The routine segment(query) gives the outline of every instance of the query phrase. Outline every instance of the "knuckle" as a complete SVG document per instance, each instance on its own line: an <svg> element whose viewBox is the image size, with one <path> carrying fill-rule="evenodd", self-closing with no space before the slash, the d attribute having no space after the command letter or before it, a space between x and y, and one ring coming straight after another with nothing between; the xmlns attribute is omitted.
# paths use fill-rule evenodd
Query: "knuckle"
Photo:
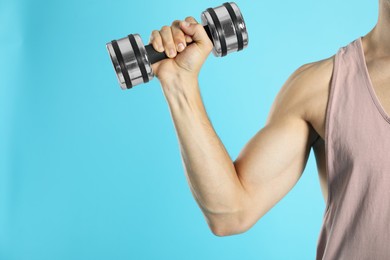
<svg viewBox="0 0 390 260"><path fill-rule="evenodd" d="M161 31L164 32L168 31L169 29L170 31L170 26L165 25L161 27Z"/></svg>
<svg viewBox="0 0 390 260"><path fill-rule="evenodd" d="M172 26L178 26L180 24L180 20L175 20L172 22Z"/></svg>
<svg viewBox="0 0 390 260"><path fill-rule="evenodd" d="M152 31L151 35L150 36L150 40L156 40L158 38L159 34L157 31Z"/></svg>
<svg viewBox="0 0 390 260"><path fill-rule="evenodd" d="M184 19L187 20L192 20L192 21L196 19L192 16L188 16Z"/></svg>

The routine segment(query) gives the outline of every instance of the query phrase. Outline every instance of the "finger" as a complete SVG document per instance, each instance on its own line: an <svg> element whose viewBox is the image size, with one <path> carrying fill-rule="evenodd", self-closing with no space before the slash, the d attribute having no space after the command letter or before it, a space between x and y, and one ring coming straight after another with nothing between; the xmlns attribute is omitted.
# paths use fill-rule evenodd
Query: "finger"
<svg viewBox="0 0 390 260"><path fill-rule="evenodd" d="M163 26L160 31L160 34L162 38L162 42L167 56L170 58L174 58L176 55L177 54L175 44L173 38L171 27L167 26Z"/></svg>
<svg viewBox="0 0 390 260"><path fill-rule="evenodd" d="M190 16L189 16L185 18L185 22L186 21L192 24L197 24L198 23L194 17Z"/></svg>
<svg viewBox="0 0 390 260"><path fill-rule="evenodd" d="M191 37L193 41L200 42L198 43L202 44L210 45L210 40L205 30L201 24L197 23L195 19L191 17L187 17L185 21L181 21L180 23L180 27L186 35L187 35Z"/></svg>
<svg viewBox="0 0 390 260"><path fill-rule="evenodd" d="M186 21L192 24L196 24L198 23L196 19L194 17L190 16L189 16L185 18L185 22ZM193 40L191 36L187 35L184 37L186 38L186 42L189 43L193 42Z"/></svg>
<svg viewBox="0 0 390 260"><path fill-rule="evenodd" d="M186 41L185 36L183 32L180 28L180 22L181 21L177 20L173 22L171 27L173 38L176 48L178 52L182 52L185 49L186 45Z"/></svg>
<svg viewBox="0 0 390 260"><path fill-rule="evenodd" d="M191 37L187 35L185 37L187 43L191 43L193 41Z"/></svg>
<svg viewBox="0 0 390 260"><path fill-rule="evenodd" d="M156 51L161 52L165 51L162 43L162 39L160 34L158 30L153 30L151 35L150 38L149 43L151 43Z"/></svg>
<svg viewBox="0 0 390 260"><path fill-rule="evenodd" d="M190 23L191 24L196 24L198 23L194 17L192 16L188 16L183 20ZM192 36L186 35L185 38L186 38L186 42L188 43L193 42L192 38L190 37Z"/></svg>

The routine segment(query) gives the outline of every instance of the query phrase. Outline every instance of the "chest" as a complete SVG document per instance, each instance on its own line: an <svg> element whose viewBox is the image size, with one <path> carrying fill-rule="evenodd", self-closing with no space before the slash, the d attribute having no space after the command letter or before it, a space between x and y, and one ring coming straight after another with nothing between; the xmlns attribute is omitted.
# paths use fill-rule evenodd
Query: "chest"
<svg viewBox="0 0 390 260"><path fill-rule="evenodd" d="M367 69L369 74L369 78L371 81L371 86L374 91L375 97L380 105L384 111L389 117L390 113L390 59L373 59L367 61Z"/></svg>
<svg viewBox="0 0 390 260"><path fill-rule="evenodd" d="M372 97L378 105L378 109L382 109L384 114L386 114L390 119L390 59L367 59L367 78L368 76ZM326 122L325 122L331 84L331 79L327 84L318 89L317 94L313 98L313 102L311 102L310 113L310 122L314 129L320 136L325 141L325 128Z"/></svg>
<svg viewBox="0 0 390 260"><path fill-rule="evenodd" d="M321 136L321 140L312 148L315 154L321 187L326 201L328 195L327 176L325 163L325 145L324 141L325 139L326 115L331 84L331 80L327 84L318 89L317 95L315 95L313 104L310 109L311 113L310 122L314 129ZM376 60L374 61L367 62L367 75L372 92L371 95L376 101L379 106L387 116L389 119L390 113L390 60ZM371 100L370 93L365 92L368 96L367 102ZM356 138L360 142L365 141L361 138ZM379 158L371 158L375 160ZM369 146L369 141L366 145ZM383 160L387 160L384 157Z"/></svg>

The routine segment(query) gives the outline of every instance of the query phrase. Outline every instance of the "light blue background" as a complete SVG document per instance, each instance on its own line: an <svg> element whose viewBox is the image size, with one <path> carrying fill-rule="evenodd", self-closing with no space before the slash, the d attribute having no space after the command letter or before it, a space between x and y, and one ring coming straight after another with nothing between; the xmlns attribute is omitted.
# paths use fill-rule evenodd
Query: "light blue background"
<svg viewBox="0 0 390 260"><path fill-rule="evenodd" d="M314 259L325 204L321 194L314 158L312 154L303 176L291 192L249 231L240 235L228 237L216 237L211 232L187 185L180 156L176 135L166 102L157 79L152 82L127 91L120 90L105 46L105 42L123 37L130 33L140 33L147 43L151 31L171 22L191 15L199 19L202 10L220 5L222 1L107 1L43 1L1 0L0 6L0 259L12 260L95 259ZM338 48L365 34L376 24L378 6L376 1L335 0L323 1L302 0L298 1L237 1L245 17L249 35L249 46L246 50L221 59L210 56L201 72L200 81L202 96L212 123L231 156L234 160L244 145L264 124L272 103L279 89L291 73L302 64L326 58L334 54Z"/></svg>

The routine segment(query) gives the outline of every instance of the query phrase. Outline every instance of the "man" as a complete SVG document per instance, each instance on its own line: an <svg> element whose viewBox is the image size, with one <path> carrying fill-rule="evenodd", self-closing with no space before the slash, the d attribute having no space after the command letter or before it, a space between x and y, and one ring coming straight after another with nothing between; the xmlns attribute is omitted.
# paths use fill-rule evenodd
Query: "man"
<svg viewBox="0 0 390 260"><path fill-rule="evenodd" d="M233 163L209 121L202 102L198 85L198 75L202 65L212 49L212 44L203 28L191 16L182 21L174 21L171 26L165 26L159 31L153 30L150 41L158 52L165 51L170 58L153 65L153 69L160 81L176 128L189 185L196 201L202 210L213 233L218 236L226 236L244 232L252 226L292 189L302 174L312 147L315 153L322 191L327 204L317 249L317 259L390 259L390 116L390 0L379 0L379 17L376 26L365 36L357 39L339 50L336 55L324 60L304 65L296 70L286 82L276 97L265 126L248 143ZM192 40L196 43L187 46Z"/></svg>

